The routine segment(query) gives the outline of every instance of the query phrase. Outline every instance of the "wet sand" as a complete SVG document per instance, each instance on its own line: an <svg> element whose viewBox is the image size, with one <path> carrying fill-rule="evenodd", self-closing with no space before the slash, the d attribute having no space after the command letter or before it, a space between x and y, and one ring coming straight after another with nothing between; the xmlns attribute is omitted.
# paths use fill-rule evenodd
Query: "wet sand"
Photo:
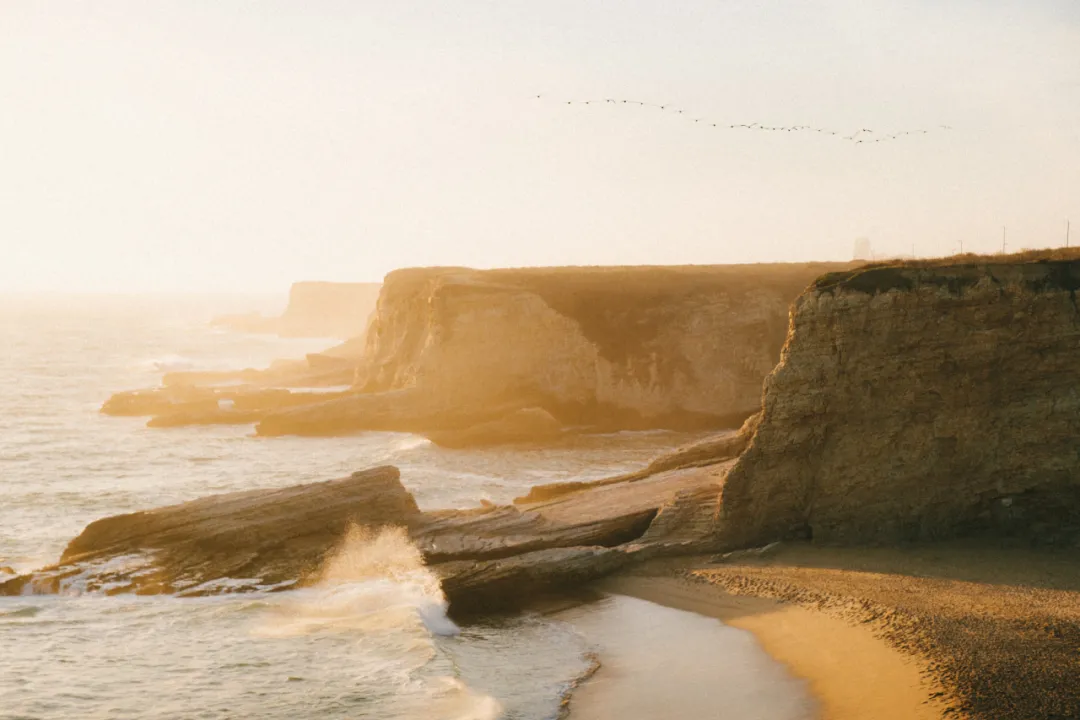
<svg viewBox="0 0 1080 720"><path fill-rule="evenodd" d="M612 594L559 613L554 617L568 623L589 640L600 662L595 672L570 693L565 709L573 720L813 720L818 707L804 681L792 675L766 653L750 633L725 625L706 615L680 610L628 595Z"/></svg>
<svg viewBox="0 0 1080 720"><path fill-rule="evenodd" d="M821 548L809 545L784 546L765 558L746 556L716 563L704 558L657 561L604 581L599 588L718 618L728 625L750 631L769 654L809 684L824 720L958 718L977 720L1063 719L1080 717L1080 551L1047 552L999 544L951 543L892 549ZM573 717L616 717L600 712ZM590 691L588 682L578 693L584 699Z"/></svg>
<svg viewBox="0 0 1080 720"><path fill-rule="evenodd" d="M765 598L730 595L716 586L681 577L649 577L628 575L611 579L601 585L606 591L639 598L721 620L730 627L749 631L767 654L786 667L793 676L804 679L820 707L817 713L805 715L830 720L935 720L942 717L941 708L926 704L932 691L923 676L925 665L882 642L866 627L854 625L827 614ZM591 683L587 683L574 697L592 710ZM692 714L671 717L713 717L720 707L705 705ZM623 678L629 690L649 678L642 676ZM582 720L619 715L581 714ZM764 695L758 701L764 704L770 699ZM602 667L596 678L604 678Z"/></svg>

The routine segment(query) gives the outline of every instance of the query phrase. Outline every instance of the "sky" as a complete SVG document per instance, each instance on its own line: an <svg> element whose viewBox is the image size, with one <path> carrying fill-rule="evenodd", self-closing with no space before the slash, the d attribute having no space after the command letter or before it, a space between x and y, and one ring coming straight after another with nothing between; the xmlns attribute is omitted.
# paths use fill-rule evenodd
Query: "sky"
<svg viewBox="0 0 1080 720"><path fill-rule="evenodd" d="M422 265L488 266L725 263L851 259L855 239L866 236L879 255L1000 251L1063 245L1068 218L1080 243L1080 4L1072 0L653 0L505 0L446 2L335 0L114 0L38 2L0 0L0 291L278 291L297 279L375 281L394 268ZM713 129L712 120L724 124L809 125L848 131L936 128L930 133L872 146L815 134ZM625 104L565 102L630 98L682 108L685 115Z"/></svg>

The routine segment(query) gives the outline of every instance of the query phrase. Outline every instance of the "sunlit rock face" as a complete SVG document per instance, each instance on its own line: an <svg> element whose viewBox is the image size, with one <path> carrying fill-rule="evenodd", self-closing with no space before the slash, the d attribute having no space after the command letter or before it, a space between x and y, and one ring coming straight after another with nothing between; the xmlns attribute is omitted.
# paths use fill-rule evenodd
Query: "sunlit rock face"
<svg viewBox="0 0 1080 720"><path fill-rule="evenodd" d="M727 546L752 545L792 536L832 542L888 542L988 532L1025 535L1043 543L1071 543L1080 535L1080 310L1075 293L1080 286L1080 261L1002 262L995 265L976 259L932 266L901 265L826 275L796 301L782 360L765 382L760 427L727 479L722 498L721 533Z"/></svg>
<svg viewBox="0 0 1080 720"><path fill-rule="evenodd" d="M835 264L612 268L549 268L483 271L449 268L401 270L386 277L355 384L363 393L415 390L428 407L479 408L498 408L500 413L534 407L544 409L564 424L618 428L736 426L759 407L761 381L776 363L786 332L789 303L818 275L844 266ZM305 431L305 413L295 412L284 423L275 419L259 431ZM326 409L322 408L319 423L327 427Z"/></svg>

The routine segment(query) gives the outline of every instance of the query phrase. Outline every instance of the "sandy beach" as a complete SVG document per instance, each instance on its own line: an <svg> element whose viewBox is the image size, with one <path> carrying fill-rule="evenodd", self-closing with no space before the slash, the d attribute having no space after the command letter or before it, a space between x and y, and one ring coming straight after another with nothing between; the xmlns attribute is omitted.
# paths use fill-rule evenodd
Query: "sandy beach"
<svg viewBox="0 0 1080 720"><path fill-rule="evenodd" d="M596 588L608 593L630 596L719 619L727 625L749 631L765 651L793 675L806 681L823 720L969 718L980 720L1080 717L1080 565L1076 551L1047 552L1007 546L954 543L898 549L821 548L808 545L784 546L764 558L747 555L718 563L708 558L657 561L603 581ZM641 679L628 672L606 675L603 667L573 695L571 716L582 718L614 717L605 705L615 683L630 689ZM714 708L701 708L706 718Z"/></svg>
<svg viewBox="0 0 1080 720"><path fill-rule="evenodd" d="M570 719L605 720L680 720L686 718L705 720L810 720L817 715L818 704L805 680L794 676L770 656L751 634L720 622L708 614L687 611L627 593L611 593L558 614L558 620L568 623L594 644L599 664L595 672L570 693L567 707Z"/></svg>

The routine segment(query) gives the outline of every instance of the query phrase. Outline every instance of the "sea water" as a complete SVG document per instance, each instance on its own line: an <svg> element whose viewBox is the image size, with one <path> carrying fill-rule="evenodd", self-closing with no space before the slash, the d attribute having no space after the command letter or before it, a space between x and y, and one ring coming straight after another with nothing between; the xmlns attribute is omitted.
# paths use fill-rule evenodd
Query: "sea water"
<svg viewBox="0 0 1080 720"><path fill-rule="evenodd" d="M0 718L440 718L464 720L554 718L567 691L589 669L602 643L568 622L534 615L493 618L458 628L450 619L438 584L403 537L357 536L344 543L316 586L299 590L219 595L199 598L108 596L83 592L76 577L59 596L0 597ZM207 324L215 313L280 310L280 298L159 296L0 296L0 569L0 578L54 562L70 539L96 518L184 501L213 493L282 486L337 477L375 465L392 463L402 469L402 479L423 509L475 506L481 499L505 503L535 484L604 477L640 467L655 455L689 438L669 433L637 433L595 438L572 447L540 449L443 450L411 434L371 433L343 438L256 438L249 425L148 429L143 418L113 418L97 411L113 391L157 385L165 371L253 368L329 347L334 340L288 339L216 331Z"/></svg>

